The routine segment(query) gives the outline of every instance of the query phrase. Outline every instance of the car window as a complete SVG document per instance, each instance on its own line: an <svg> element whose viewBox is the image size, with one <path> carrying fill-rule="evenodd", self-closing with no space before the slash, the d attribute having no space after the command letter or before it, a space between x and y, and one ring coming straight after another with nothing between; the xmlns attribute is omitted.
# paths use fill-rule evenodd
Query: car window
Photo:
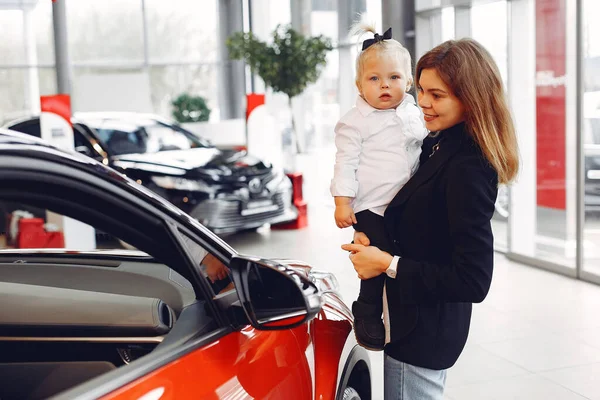
<svg viewBox="0 0 600 400"><path fill-rule="evenodd" d="M145 153L147 149L146 144L145 135L142 129L128 131L104 128L98 128L96 130L101 141L105 143L111 153L117 155L126 154Z"/></svg>
<svg viewBox="0 0 600 400"><path fill-rule="evenodd" d="M75 125L73 130L74 136L74 142L75 150L90 157L95 158L102 158L98 151L94 148L90 142L80 131L81 127ZM83 148L87 149L85 152L80 150Z"/></svg>
<svg viewBox="0 0 600 400"><path fill-rule="evenodd" d="M207 139L200 137L178 125L177 123L173 122L170 124L158 122L159 125L167 127L183 134L191 140L195 144L191 147L214 147L212 143Z"/></svg>
<svg viewBox="0 0 600 400"><path fill-rule="evenodd" d="M27 134L40 138L41 137L41 133L39 120L34 120L28 121L21 123L9 127L10 129Z"/></svg>
<svg viewBox="0 0 600 400"><path fill-rule="evenodd" d="M131 250L139 252L140 256L147 255L119 238L76 220L36 206L0 200L0 250L25 249L65 248L69 243L65 243L65 231L81 233L79 240L72 241L69 250Z"/></svg>
<svg viewBox="0 0 600 400"><path fill-rule="evenodd" d="M145 127L145 129L148 134L148 152L154 152L172 150L185 150L194 147L194 143L188 139L185 135L172 129L171 128L159 125L153 125Z"/></svg>
<svg viewBox="0 0 600 400"><path fill-rule="evenodd" d="M153 153L164 151L179 150L186 150L190 149L211 147L210 143L177 126L164 124L160 122L151 120L145 121L137 121L135 124L127 121L110 120L104 121L97 121L87 120L95 129L101 142L105 143L109 150L114 154Z"/></svg>
<svg viewBox="0 0 600 400"><path fill-rule="evenodd" d="M229 268L217 258L204 249L202 245L185 233L180 232L181 238L184 245L195 266L199 267L202 274L208 281L212 289L215 296L231 291L235 288L231 276Z"/></svg>
<svg viewBox="0 0 600 400"><path fill-rule="evenodd" d="M79 130L80 129L84 129L77 125L73 125L74 141L74 148L83 147L87 148L87 155L91 157L100 156L97 152ZM10 127L10 129L27 134L37 137L41 137L40 125L39 120L36 119L15 125L15 126Z"/></svg>

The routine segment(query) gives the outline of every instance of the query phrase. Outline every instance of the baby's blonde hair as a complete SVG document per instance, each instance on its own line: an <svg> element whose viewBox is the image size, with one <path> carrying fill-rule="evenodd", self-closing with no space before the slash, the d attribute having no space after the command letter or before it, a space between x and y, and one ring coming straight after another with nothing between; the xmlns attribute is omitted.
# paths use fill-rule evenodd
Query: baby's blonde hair
<svg viewBox="0 0 600 400"><path fill-rule="evenodd" d="M408 92L413 83L412 67L410 54L406 48L400 43L393 39L386 39L373 44L366 49L359 52L356 61L356 76L355 83L360 91L360 86L359 82L364 70L364 66L368 60L374 57L378 57L385 55L396 57L402 66L407 79L407 86L406 91ZM368 33L376 34L375 28L372 24L364 22L359 22L353 25L349 33L352 36L358 35L360 43L362 45L361 37Z"/></svg>

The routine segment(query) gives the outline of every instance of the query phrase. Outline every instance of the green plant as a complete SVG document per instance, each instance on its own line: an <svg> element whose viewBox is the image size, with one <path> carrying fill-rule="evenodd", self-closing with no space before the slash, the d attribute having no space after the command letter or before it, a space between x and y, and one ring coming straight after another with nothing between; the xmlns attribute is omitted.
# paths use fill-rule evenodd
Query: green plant
<svg viewBox="0 0 600 400"><path fill-rule="evenodd" d="M313 37L306 37L292 28L288 25L278 25L272 34L272 43L264 43L250 32L238 32L229 37L226 42L231 59L243 59L250 67L253 73L257 73L267 86L272 88L276 92L281 92L287 95L291 108L291 99L304 91L308 84L316 82L321 72L322 67L326 64L326 54L333 48L330 39L321 35ZM292 128L295 134L295 124L292 114Z"/></svg>
<svg viewBox="0 0 600 400"><path fill-rule="evenodd" d="M174 100L172 102L173 109L172 114L176 121L182 123L208 121L211 111L203 97L199 96L192 96L186 93L180 95Z"/></svg>

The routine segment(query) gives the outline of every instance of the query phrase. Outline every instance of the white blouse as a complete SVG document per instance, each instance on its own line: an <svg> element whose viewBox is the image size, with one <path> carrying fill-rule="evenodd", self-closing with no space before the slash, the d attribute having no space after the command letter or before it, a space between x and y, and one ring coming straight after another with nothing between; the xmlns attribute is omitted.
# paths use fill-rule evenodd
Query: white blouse
<svg viewBox="0 0 600 400"><path fill-rule="evenodd" d="M381 216L388 205L400 189L417 170L422 142L428 133L424 125L421 112L410 94L406 94L402 102L396 109L380 110L369 105L362 97L358 96L355 106L339 120L335 128L336 159L334 169L334 176L331 182L330 189L332 196L341 196L354 198L352 205L355 213L368 209Z"/></svg>

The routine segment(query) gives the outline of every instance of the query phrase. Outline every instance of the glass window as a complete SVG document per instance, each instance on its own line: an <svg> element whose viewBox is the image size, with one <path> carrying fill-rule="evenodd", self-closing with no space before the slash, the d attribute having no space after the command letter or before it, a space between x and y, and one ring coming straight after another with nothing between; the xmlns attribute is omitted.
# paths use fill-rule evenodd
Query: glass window
<svg viewBox="0 0 600 400"><path fill-rule="evenodd" d="M0 86L3 96L0 96L0 125L15 119L34 114L39 112L39 95L56 95L56 76L55 69L50 67L38 68L2 68L0 65Z"/></svg>
<svg viewBox="0 0 600 400"><path fill-rule="evenodd" d="M195 62L214 62L218 60L218 44L221 39L217 36L217 0L172 0L168 1L160 0L145 0L148 31L148 44L149 58L151 62L168 63Z"/></svg>
<svg viewBox="0 0 600 400"><path fill-rule="evenodd" d="M585 220L583 238L583 249L584 257L583 270L600 278L600 27L595 18L600 12L600 4L594 0L584 0L583 9L584 67L583 120L582 122L584 146L584 190Z"/></svg>
<svg viewBox="0 0 600 400"><path fill-rule="evenodd" d="M0 44L0 66L13 65L21 65L54 64L54 49L52 19L52 2L41 1L33 9L26 5L24 10L20 9L18 2L13 2L18 6L14 9L0 9L0 25L2 29L2 40ZM34 46L33 52L28 52L28 45Z"/></svg>
<svg viewBox="0 0 600 400"><path fill-rule="evenodd" d="M110 152L116 155L138 153L145 153L147 150L145 143L144 133L142 129L137 129L129 131L105 128L100 128L96 130L101 140L107 145Z"/></svg>
<svg viewBox="0 0 600 400"><path fill-rule="evenodd" d="M127 62L135 61L140 62L144 61L143 27L141 0L105 0L99 1L91 0L68 1L67 12L69 48L72 62L101 63L106 64L107 61L116 62L120 61Z"/></svg>
<svg viewBox="0 0 600 400"><path fill-rule="evenodd" d="M69 231L76 240L70 241L69 250L116 249L124 249L137 250L132 246L109 234L73 219L56 213L39 206L34 206L20 202L18 203L0 200L0 249L37 248L63 248L67 245L65 241L65 232ZM77 231L77 235L72 234Z"/></svg>
<svg viewBox="0 0 600 400"><path fill-rule="evenodd" d="M53 65L55 62L53 25L52 8L52 2L44 1L38 1L36 6L31 12L32 27L34 30L35 38L35 42L37 50L37 63L41 65Z"/></svg>
<svg viewBox="0 0 600 400"><path fill-rule="evenodd" d="M31 135L35 137L40 138L41 137L41 133L39 119L27 121L26 122L20 123L11 127L13 130Z"/></svg>
<svg viewBox="0 0 600 400"><path fill-rule="evenodd" d="M508 58L507 59L508 43L508 27L507 2L504 0L483 4L476 4L471 9L471 31L472 37L483 45L491 54L499 69L506 88L507 80ZM496 211L492 219L492 225L495 243L496 250L506 250L508 246L509 191L506 186L500 184L496 205Z"/></svg>
<svg viewBox="0 0 600 400"><path fill-rule="evenodd" d="M25 47L25 39L23 21L23 11L14 9L10 10L0 9L0 25L2 28L2 40L0 40L0 65L23 65L27 63Z"/></svg>
<svg viewBox="0 0 600 400"><path fill-rule="evenodd" d="M317 148L332 144L334 138L333 133L335 125L340 117L340 106L338 98L338 84L348 85L351 89L354 85L354 79L348 82L340 82L339 73L339 50L335 49L327 54L327 65L319 79L314 86L314 90L308 93L311 99L307 104L312 104L307 113L312 117L314 129L309 129L306 133L307 146ZM353 71L353 64L344 67Z"/></svg>
<svg viewBox="0 0 600 400"><path fill-rule="evenodd" d="M455 12L454 7L446 7L441 9L441 34L442 34L441 38L442 42L444 41L451 40L455 38Z"/></svg>
<svg viewBox="0 0 600 400"><path fill-rule="evenodd" d="M529 11L524 7L510 12L517 22L512 25L511 30L515 44L511 48L512 59L511 87L518 91L522 87L521 98L512 91L512 113L517 116L517 133L520 144L521 168L519 175L512 188L510 210L510 253L525 257L548 268L575 275L576 261L576 196L575 121L574 117L575 103L575 70L566 67L576 55L571 47L576 30L567 28L573 23L561 0L548 0L544 2L538 2ZM516 10L529 13L527 21L536 24L533 32Z"/></svg>
<svg viewBox="0 0 600 400"><path fill-rule="evenodd" d="M74 146L75 150L90 157L100 157L100 156L93 147L89 140L87 140L81 132L82 128L78 126L73 126L74 142Z"/></svg>
<svg viewBox="0 0 600 400"><path fill-rule="evenodd" d="M189 132L176 126L167 125L153 120L142 126L136 124L132 124L125 121L108 121L94 127L101 141L106 144L110 152L115 155L138 153L154 153L162 151L179 150L185 150L194 148L207 147L208 143Z"/></svg>
<svg viewBox="0 0 600 400"><path fill-rule="evenodd" d="M172 116L172 101L181 94L186 93L192 95L198 95L203 97L207 100L207 104L211 111L211 119L218 119L218 100L219 92L217 84L218 79L219 64L207 65L171 66L154 66L150 67L150 81L153 110L163 116Z"/></svg>
<svg viewBox="0 0 600 400"><path fill-rule="evenodd" d="M502 0L484 4L476 4L471 9L471 19L472 37L478 41L489 51L499 67L503 80L506 86L508 64L507 60L508 44L508 6L506 0Z"/></svg>
<svg viewBox="0 0 600 400"><path fill-rule="evenodd" d="M235 287L230 272L229 268L216 257L206 251L203 246L189 236L181 232L180 231L180 236L189 255L194 262L199 267L201 272L208 280L215 295L219 295L234 289Z"/></svg>
<svg viewBox="0 0 600 400"><path fill-rule="evenodd" d="M57 88L57 84L56 69L48 67L42 67L38 68L39 90L39 95L53 95L58 92Z"/></svg>
<svg viewBox="0 0 600 400"><path fill-rule="evenodd" d="M14 68L4 69L0 68L0 88L2 88L2 96L0 96L0 122L6 122L24 115L27 109L28 95L26 91L27 75L28 71L24 68Z"/></svg>

